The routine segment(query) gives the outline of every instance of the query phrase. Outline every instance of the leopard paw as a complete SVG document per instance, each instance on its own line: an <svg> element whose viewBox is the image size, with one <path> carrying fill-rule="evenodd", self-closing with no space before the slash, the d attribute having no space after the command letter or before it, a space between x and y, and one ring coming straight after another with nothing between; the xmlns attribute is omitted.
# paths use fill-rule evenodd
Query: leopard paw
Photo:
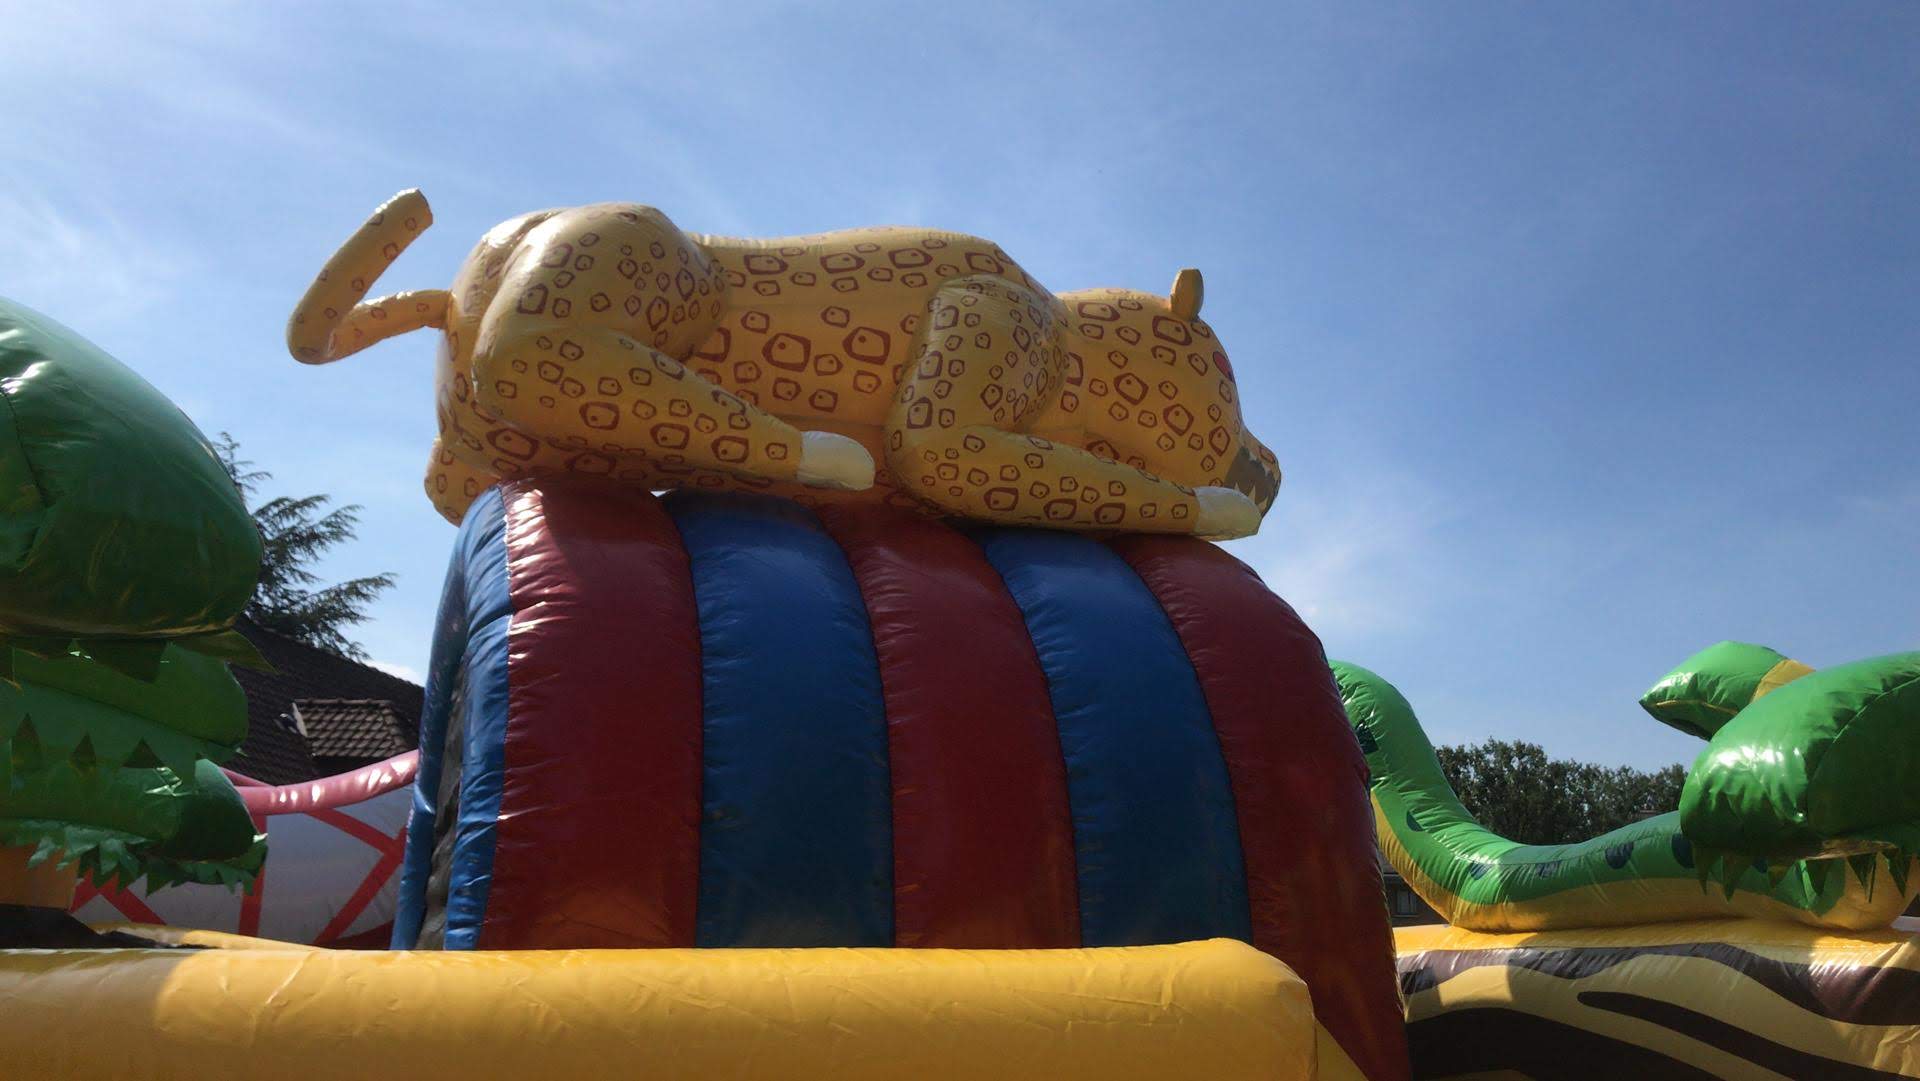
<svg viewBox="0 0 1920 1081"><path fill-rule="evenodd" d="M1211 486L1194 489L1199 508L1194 527L1194 535L1210 540L1227 540L1253 535L1260 527L1261 513L1257 505L1246 495L1232 488Z"/></svg>
<svg viewBox="0 0 1920 1081"><path fill-rule="evenodd" d="M857 441L845 436L823 431L801 432L801 450L796 477L800 483L813 487L847 491L860 491L872 487L875 477L875 466L871 454Z"/></svg>

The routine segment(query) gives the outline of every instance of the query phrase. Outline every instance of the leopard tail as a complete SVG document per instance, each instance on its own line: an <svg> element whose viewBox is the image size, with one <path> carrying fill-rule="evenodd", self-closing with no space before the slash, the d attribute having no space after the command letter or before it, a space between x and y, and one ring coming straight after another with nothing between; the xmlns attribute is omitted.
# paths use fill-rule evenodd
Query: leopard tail
<svg viewBox="0 0 1920 1081"><path fill-rule="evenodd" d="M307 364L323 364L337 361L386 338L427 327L444 328L450 294L443 290L414 290L363 300L370 287L412 241L433 222L428 201L418 189L402 191L379 207L326 263L293 311L287 330L288 349L295 359Z"/></svg>

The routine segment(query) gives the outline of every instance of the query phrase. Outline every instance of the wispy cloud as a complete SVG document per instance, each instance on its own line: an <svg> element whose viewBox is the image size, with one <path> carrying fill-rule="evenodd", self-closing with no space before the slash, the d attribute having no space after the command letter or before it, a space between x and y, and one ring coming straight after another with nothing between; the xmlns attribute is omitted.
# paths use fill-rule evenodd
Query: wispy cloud
<svg viewBox="0 0 1920 1081"><path fill-rule="evenodd" d="M1381 472L1360 476L1349 473L1345 484L1284 488L1260 535L1227 546L1257 570L1269 586L1290 602L1322 637L1344 645L1370 637L1420 629L1444 585L1444 572L1434 559L1435 537L1444 517L1440 495L1406 473Z"/></svg>
<svg viewBox="0 0 1920 1081"><path fill-rule="evenodd" d="M83 204L70 199L58 205L15 178L0 176L0 262L7 290L29 304L55 310L61 319L85 326L126 319L148 311L170 299L196 269L190 254L156 241L129 226L105 206Z"/></svg>
<svg viewBox="0 0 1920 1081"><path fill-rule="evenodd" d="M220 140L263 156L271 152L313 162L323 168L402 169L412 164L404 141L372 135L361 126L341 124L336 103L319 95L335 73L306 43L302 25L285 14L239 4L217 4L201 18L181 19L176 12L133 7L117 8L111 17L71 13L52 7L21 10L0 47L0 87L22 102L15 126L28 149L49 166L84 160L116 162L122 138L101 139L101 126L126 127L126 138L159 137L174 151ZM85 63L84 93L69 93L75 63Z"/></svg>

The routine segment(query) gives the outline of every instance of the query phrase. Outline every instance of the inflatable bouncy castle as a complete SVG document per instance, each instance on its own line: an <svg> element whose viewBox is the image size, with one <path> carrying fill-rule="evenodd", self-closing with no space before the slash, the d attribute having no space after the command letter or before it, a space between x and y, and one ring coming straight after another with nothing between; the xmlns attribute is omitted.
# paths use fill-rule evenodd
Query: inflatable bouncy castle
<svg viewBox="0 0 1920 1081"><path fill-rule="evenodd" d="M1241 419L1232 367L1204 322L1199 273L1183 270L1167 296L1118 289L1050 294L992 243L928 230L877 230L756 242L683 234L656 211L621 204L527 216L489 234L450 290L363 300L371 280L430 219L417 193L384 207L326 267L288 329L296 357L326 362L403 329L444 328L439 434L428 494L460 526L441 607L393 912L392 950L348 951L378 925L400 839L372 814L397 791L391 781L260 792L240 778L238 805L276 847L230 916L108 881L79 898L82 913L136 917L109 930L114 955L52 949L0 962L0 1041L12 1061L57 1076L218 1076L200 1049L245 1042L245 1071L329 1076L332 1047L391 1072L471 1078L620 1069L660 1076L1403 1078L1407 1068L1388 923L1371 842L1364 766L1317 639L1249 570L1199 537L1250 534L1279 487L1278 465ZM326 869L363 832L359 862ZM231 930L155 928L148 916ZM336 948L273 944L270 932ZM80 1038L104 1023L121 1039Z"/></svg>
<svg viewBox="0 0 1920 1081"><path fill-rule="evenodd" d="M77 1078L361 1077L1024 1078L1394 1081L1411 1077L1887 1077L1920 1075L1920 954L1899 914L1920 887L1920 654L1900 654L1819 671L1762 648L1727 642L1688 660L1647 693L1648 713L1708 741L1677 809L1577 845L1523 846L1483 829L1452 796L1407 700L1376 674L1329 660L1294 610L1209 539L1252 534L1281 483L1277 461L1242 418L1234 369L1201 312L1201 275L1183 269L1166 295L1116 289L1051 293L991 241L927 229L881 229L759 240L686 233L654 208L613 203L522 215L486 233L447 289L366 296L431 214L415 191L384 205L323 268L287 328L295 358L325 364L407 330L443 332L428 498L458 528L436 625L418 752L338 777L274 788L219 769L246 730L229 663L262 663L229 629L261 557L243 505L197 430L131 372L41 316L0 306L0 584L0 1062L11 1076ZM1390 930L1375 845L1452 927Z"/></svg>

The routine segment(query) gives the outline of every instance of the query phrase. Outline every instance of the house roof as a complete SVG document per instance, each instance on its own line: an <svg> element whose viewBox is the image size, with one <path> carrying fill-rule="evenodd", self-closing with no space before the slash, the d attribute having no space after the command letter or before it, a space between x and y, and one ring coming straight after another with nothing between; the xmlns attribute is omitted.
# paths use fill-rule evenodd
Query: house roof
<svg viewBox="0 0 1920 1081"><path fill-rule="evenodd" d="M385 702L391 709L406 750L415 746L424 690L416 684L330 652L268 631L242 616L235 626L274 668L272 673L237 667L232 671L248 697L248 733L237 756L225 764L236 771L274 785L312 779L320 774L313 761L316 752L293 725L292 714L295 702L334 700Z"/></svg>
<svg viewBox="0 0 1920 1081"><path fill-rule="evenodd" d="M310 753L316 759L343 758L373 760L383 759L412 749L418 738L390 702L383 699L335 699L298 699L293 702L293 710L306 733Z"/></svg>
<svg viewBox="0 0 1920 1081"><path fill-rule="evenodd" d="M237 754L222 765L267 784L286 784L318 777L319 772L314 763L306 739L288 723L282 723L277 718L255 719L250 703L248 732Z"/></svg>

